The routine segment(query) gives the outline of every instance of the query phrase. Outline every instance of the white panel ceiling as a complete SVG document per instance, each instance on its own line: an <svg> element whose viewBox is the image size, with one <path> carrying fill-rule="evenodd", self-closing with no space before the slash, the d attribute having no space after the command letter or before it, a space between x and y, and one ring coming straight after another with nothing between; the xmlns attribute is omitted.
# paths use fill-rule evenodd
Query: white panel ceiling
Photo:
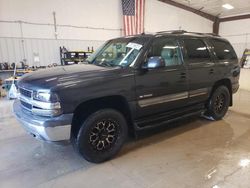
<svg viewBox="0 0 250 188"><path fill-rule="evenodd" d="M202 11L210 14L215 16L224 17L242 14L245 14L250 13L250 0L172 0L174 1ZM235 8L231 10L228 10L222 7L223 4L229 4L233 6Z"/></svg>

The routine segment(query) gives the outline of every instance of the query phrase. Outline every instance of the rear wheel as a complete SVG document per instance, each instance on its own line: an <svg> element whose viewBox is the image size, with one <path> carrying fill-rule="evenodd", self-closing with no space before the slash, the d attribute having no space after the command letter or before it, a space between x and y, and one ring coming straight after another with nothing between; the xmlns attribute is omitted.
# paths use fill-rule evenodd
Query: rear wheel
<svg viewBox="0 0 250 188"><path fill-rule="evenodd" d="M215 120L219 120L223 118L228 110L228 109L230 102L230 94L228 88L225 86L218 86L220 87L216 88L211 97L208 104L208 110L206 114L208 116L214 119Z"/></svg>
<svg viewBox="0 0 250 188"><path fill-rule="evenodd" d="M123 115L119 112L115 110L111 109L103 109L98 111L97 111L92 114L85 120L80 129L77 138L76 142L76 146L80 154L87 160L91 162L98 163L105 161L112 158L118 153L125 141L127 137L127 126L126 121Z"/></svg>

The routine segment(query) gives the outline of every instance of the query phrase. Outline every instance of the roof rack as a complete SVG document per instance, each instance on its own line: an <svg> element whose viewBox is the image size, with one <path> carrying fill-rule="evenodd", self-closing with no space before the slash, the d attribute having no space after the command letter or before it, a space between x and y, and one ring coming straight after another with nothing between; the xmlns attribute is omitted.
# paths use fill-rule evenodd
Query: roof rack
<svg viewBox="0 0 250 188"><path fill-rule="evenodd" d="M178 33L179 34L187 32L188 31L182 30L169 30L167 31L160 31L155 33L159 34L166 33L177 34Z"/></svg>
<svg viewBox="0 0 250 188"><path fill-rule="evenodd" d="M175 34L186 34L184 33L190 34L203 35L207 35L216 36L220 37L220 35L213 33L204 33L194 32L190 32L183 30L171 30L167 31L162 31L155 33L158 34L162 34L166 33Z"/></svg>

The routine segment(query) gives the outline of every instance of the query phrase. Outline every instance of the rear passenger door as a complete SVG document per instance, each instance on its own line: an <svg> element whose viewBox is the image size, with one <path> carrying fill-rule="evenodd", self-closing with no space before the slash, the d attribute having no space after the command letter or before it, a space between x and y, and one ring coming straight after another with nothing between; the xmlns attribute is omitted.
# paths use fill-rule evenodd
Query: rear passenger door
<svg viewBox="0 0 250 188"><path fill-rule="evenodd" d="M183 42L184 60L186 63L188 67L188 72L189 94L189 104L193 104L202 102L208 99L209 90L212 86L214 82L214 69L215 65L214 61L211 56L210 50L207 45L205 41L201 38L183 38Z"/></svg>

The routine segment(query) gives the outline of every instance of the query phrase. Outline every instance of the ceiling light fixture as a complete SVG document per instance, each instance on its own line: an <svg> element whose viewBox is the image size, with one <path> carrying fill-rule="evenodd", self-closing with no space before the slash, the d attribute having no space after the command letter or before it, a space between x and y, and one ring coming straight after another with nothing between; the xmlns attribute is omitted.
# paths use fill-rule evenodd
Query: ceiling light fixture
<svg viewBox="0 0 250 188"><path fill-rule="evenodd" d="M235 8L231 5L229 4L226 4L222 5L222 7L229 10L233 9Z"/></svg>
<svg viewBox="0 0 250 188"><path fill-rule="evenodd" d="M250 162L250 160L248 159L244 159L240 160L239 166L240 165L241 167L245 167L249 166Z"/></svg>

